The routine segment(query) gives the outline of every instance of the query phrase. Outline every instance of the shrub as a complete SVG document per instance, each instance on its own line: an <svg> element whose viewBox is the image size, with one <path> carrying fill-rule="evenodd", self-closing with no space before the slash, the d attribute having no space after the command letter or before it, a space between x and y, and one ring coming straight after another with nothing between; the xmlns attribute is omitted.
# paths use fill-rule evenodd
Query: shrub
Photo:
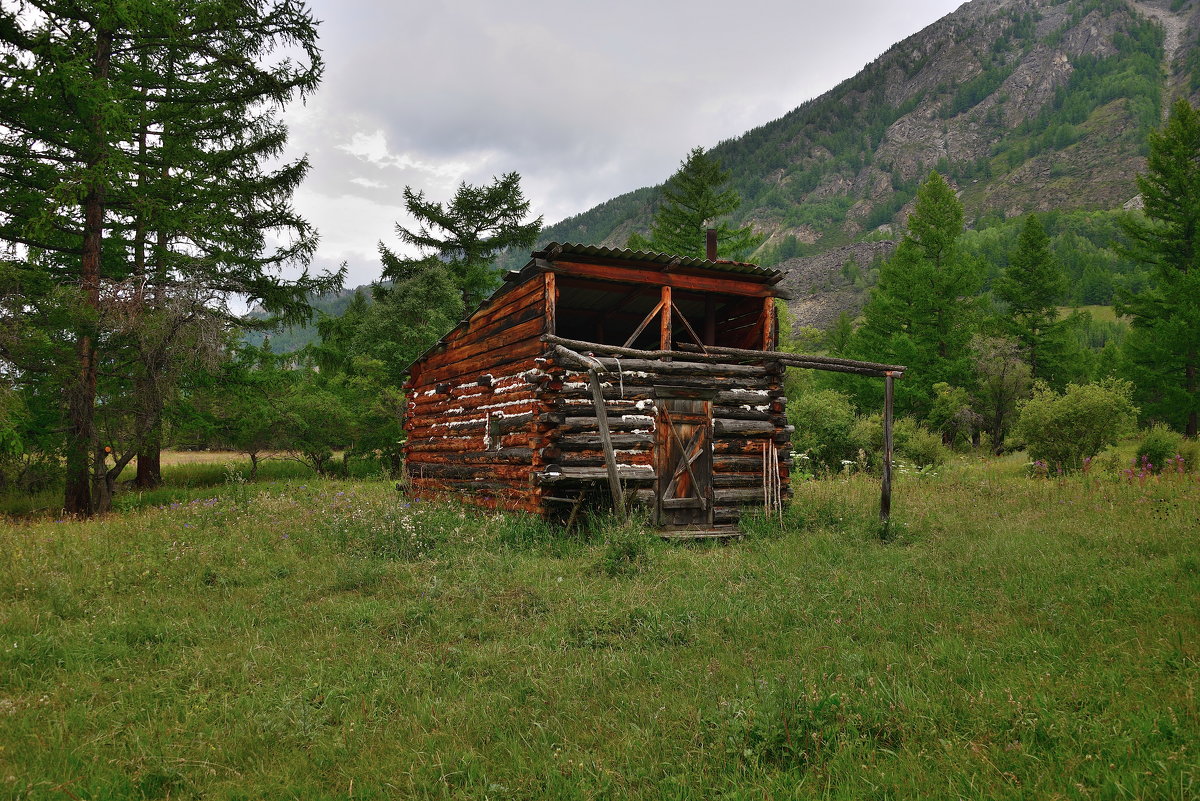
<svg viewBox="0 0 1200 801"><path fill-rule="evenodd" d="M842 459L852 459L857 448L850 437L856 421L852 406L847 396L833 390L823 390L802 394L794 400L789 399L787 414L789 422L794 426L793 444L796 449L807 453L815 464L827 470L840 470Z"/></svg>
<svg viewBox="0 0 1200 801"><path fill-rule="evenodd" d="M893 430L894 459L911 462L919 466L941 466L948 457L948 450L938 435L930 431L913 418L901 418L894 421ZM877 414L858 418L855 422L851 436L853 448L866 454L867 462L872 470L878 470L882 464L883 430L882 417Z"/></svg>
<svg viewBox="0 0 1200 801"><path fill-rule="evenodd" d="M1132 383L1117 379L1107 379L1099 383L1070 386L1060 395L1043 382L1037 382L1030 398L1021 405L1015 433L1025 444L1029 457L1067 471L1080 469L1085 458L1092 458L1133 427L1138 412L1132 401Z"/></svg>
<svg viewBox="0 0 1200 801"><path fill-rule="evenodd" d="M948 453L948 448L942 442L941 437L910 420L904 420L900 422L911 423L911 429L905 432L902 441L899 430L895 431L896 447L898 454L906 460L920 467L938 467L945 463Z"/></svg>
<svg viewBox="0 0 1200 801"><path fill-rule="evenodd" d="M1166 426L1160 423L1152 426L1147 432L1137 450L1137 462L1142 463L1149 463L1153 472L1161 472L1169 460L1173 460L1180 453L1183 442L1183 437Z"/></svg>

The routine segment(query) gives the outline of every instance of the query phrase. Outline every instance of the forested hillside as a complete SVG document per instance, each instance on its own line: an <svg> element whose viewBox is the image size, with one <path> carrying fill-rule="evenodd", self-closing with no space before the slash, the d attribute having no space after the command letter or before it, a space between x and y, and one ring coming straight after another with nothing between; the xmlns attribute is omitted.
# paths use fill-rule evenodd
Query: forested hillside
<svg viewBox="0 0 1200 801"><path fill-rule="evenodd" d="M711 150L730 172L743 201L732 222L752 225L767 238L753 258L766 265L817 253L872 235L886 235L904 218L920 181L934 168L943 173L960 192L971 228L1031 211L1119 208L1137 194L1132 177L1143 167L1145 134L1160 121L1166 92L1200 98L1200 4L1192 0L976 0L892 48L838 87L771 122ZM623 245L630 233L647 228L660 188L639 189L545 229L542 241L571 241Z"/></svg>

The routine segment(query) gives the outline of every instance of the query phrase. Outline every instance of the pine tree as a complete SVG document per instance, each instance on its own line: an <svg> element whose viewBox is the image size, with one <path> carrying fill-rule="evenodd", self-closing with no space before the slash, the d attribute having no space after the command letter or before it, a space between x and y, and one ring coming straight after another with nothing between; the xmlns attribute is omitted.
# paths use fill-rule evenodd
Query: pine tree
<svg viewBox="0 0 1200 801"><path fill-rule="evenodd" d="M976 295L980 286L980 269L960 251L958 240L964 229L963 210L952 188L934 171L918 191L914 210L908 221L908 231L893 254L881 267L879 279L864 310L864 321L850 345L853 355L878 361L905 363L910 368L897 390L898 409L925 414L933 400L933 385L942 381L954 386L967 386L971 372L968 345L973 332L979 305Z"/></svg>
<svg viewBox="0 0 1200 801"><path fill-rule="evenodd" d="M724 188L730 179L730 173L699 147L691 150L676 173L667 181L662 190L662 200L654 216L649 240L636 234L628 242L629 247L695 258L706 258L706 230L715 226L717 233L718 256L725 258L743 258L761 243L761 237L754 234L750 227L733 229L726 220L719 220L735 211L742 201L733 188Z"/></svg>
<svg viewBox="0 0 1200 801"><path fill-rule="evenodd" d="M0 55L6 80L0 83L0 237L29 268L45 272L53 284L75 286L73 325L45 333L71 346L74 376L63 389L66 402L66 510L81 515L103 510L104 476L112 471L95 427L98 369L102 362L120 363L109 329L115 303L122 326L134 318L127 313L130 302L161 311L183 295L201 293L211 313L229 320L223 300L235 294L296 320L306 311L308 293L336 286L340 276L283 280L276 269L287 264L305 264L315 248L315 234L290 207L290 195L308 167L303 161L264 171L263 160L279 155L287 138L272 109L315 87L321 72L313 19L300 2L225 3L218 0L120 0L83 4L61 0L29 0L18 8L0 10ZM161 418L161 402L151 398L127 452L129 458ZM134 393L154 385L153 364L144 361L141 377L107 392ZM299 57L259 66L276 47L290 47ZM278 235L284 246L269 247L268 234Z"/></svg>
<svg viewBox="0 0 1200 801"><path fill-rule="evenodd" d="M1144 201L1145 217L1126 220L1125 229L1130 242L1126 252L1147 267L1150 278L1141 292L1121 291L1117 299L1117 312L1132 317L1132 329L1126 340L1126 355L1144 412L1182 427L1188 436L1197 436L1200 413L1200 113L1185 100L1177 101L1164 128L1150 134L1147 173L1136 179Z"/></svg>
<svg viewBox="0 0 1200 801"><path fill-rule="evenodd" d="M1030 213L1026 218L1017 246L1003 275L996 283L996 295L1009 304L1009 316L1004 327L1019 340L1025 352L1034 378L1049 379L1052 373L1053 351L1061 350L1061 338L1057 336L1062 327L1058 322L1057 306L1067 288L1066 275L1050 251L1049 238L1038 216Z"/></svg>
<svg viewBox="0 0 1200 801"><path fill-rule="evenodd" d="M406 186L403 194L407 212L417 220L418 226L414 229L397 224L396 231L401 243L417 248L421 255L415 258L400 257L381 242L379 246L385 280L400 282L410 279L428 267L439 264L444 265L459 288L466 309L472 309L488 296L498 283L498 272L492 267L496 255L507 248L528 248L533 246L541 229L542 217L523 223L529 212L530 204L521 191L519 173L511 172L493 180L491 185L475 187L463 182L447 205L427 200L422 192Z"/></svg>

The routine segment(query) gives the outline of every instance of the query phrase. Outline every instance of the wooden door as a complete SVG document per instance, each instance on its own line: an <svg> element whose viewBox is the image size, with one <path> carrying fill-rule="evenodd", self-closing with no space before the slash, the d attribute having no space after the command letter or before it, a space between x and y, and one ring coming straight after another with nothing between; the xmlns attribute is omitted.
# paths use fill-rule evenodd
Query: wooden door
<svg viewBox="0 0 1200 801"><path fill-rule="evenodd" d="M661 389L656 390L658 411L656 457L658 482L656 522L660 527L670 529L706 528L712 524L712 400L706 397L679 397L685 393Z"/></svg>

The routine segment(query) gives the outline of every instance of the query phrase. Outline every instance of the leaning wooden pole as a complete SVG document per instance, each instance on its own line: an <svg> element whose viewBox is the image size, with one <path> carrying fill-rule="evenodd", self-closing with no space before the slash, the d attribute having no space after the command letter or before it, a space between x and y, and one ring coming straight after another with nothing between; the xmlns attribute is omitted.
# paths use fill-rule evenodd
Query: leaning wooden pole
<svg viewBox="0 0 1200 801"><path fill-rule="evenodd" d="M598 428L604 454L613 505L619 519L623 521L626 516L626 512L623 493L620 483L617 463L608 422L607 411L599 375L597 368L590 368L589 372L590 382L596 413Z"/></svg>
<svg viewBox="0 0 1200 801"><path fill-rule="evenodd" d="M885 395L883 425L883 465L880 514L881 523L885 525L889 522L891 510L891 492L893 449L893 421L894 385L895 375L890 370L885 377Z"/></svg>

